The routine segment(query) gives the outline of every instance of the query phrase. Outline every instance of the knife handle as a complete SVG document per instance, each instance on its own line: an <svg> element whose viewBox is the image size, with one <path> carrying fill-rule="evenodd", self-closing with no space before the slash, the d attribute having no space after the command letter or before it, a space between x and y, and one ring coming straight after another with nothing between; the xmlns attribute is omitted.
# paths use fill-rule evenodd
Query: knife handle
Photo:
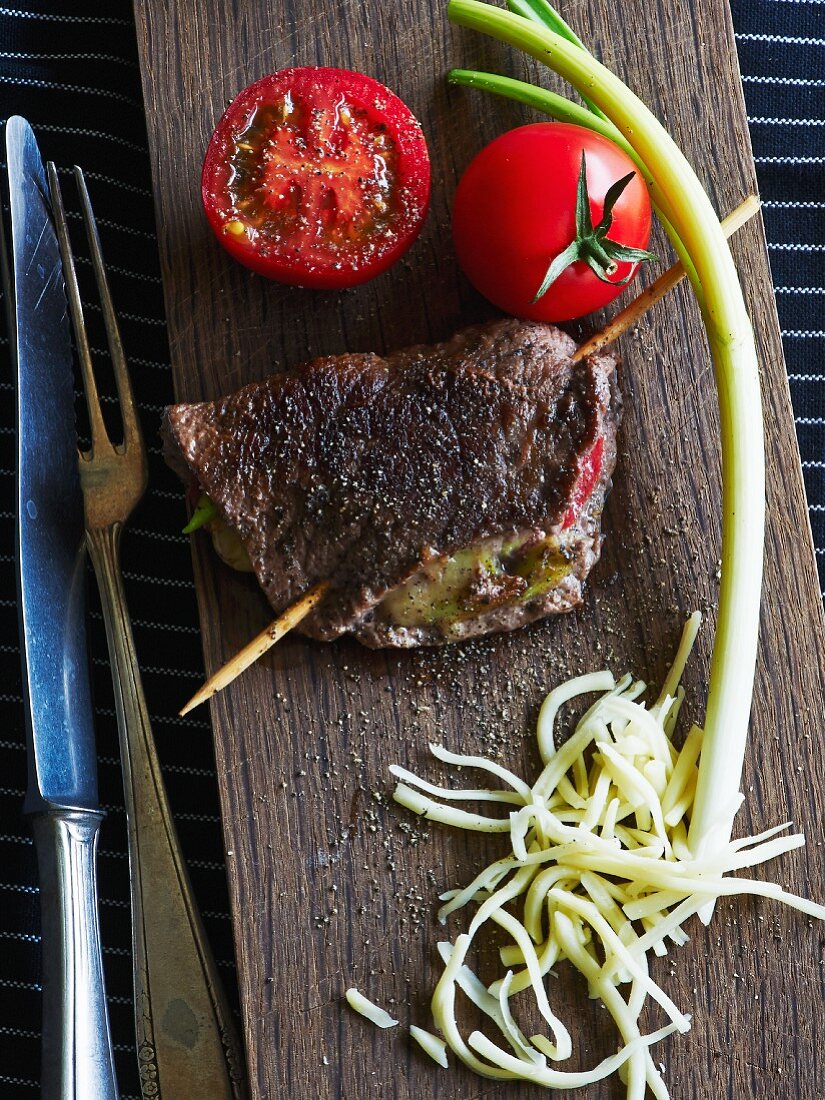
<svg viewBox="0 0 825 1100"><path fill-rule="evenodd" d="M97 899L96 850L102 812L85 809L53 809L31 816L40 876L42 927L42 991L43 997L42 1100L117 1100L118 1096L104 984Z"/></svg>
<svg viewBox="0 0 825 1100"><path fill-rule="evenodd" d="M143 690L119 562L118 546L121 524L87 530L87 539L100 590L112 670L120 742L128 832L132 905L136 1031L142 1096L147 1100L178 1100L185 1097L207 1097L211 1100L243 1100L247 1095L242 1052L189 879L166 794Z"/></svg>

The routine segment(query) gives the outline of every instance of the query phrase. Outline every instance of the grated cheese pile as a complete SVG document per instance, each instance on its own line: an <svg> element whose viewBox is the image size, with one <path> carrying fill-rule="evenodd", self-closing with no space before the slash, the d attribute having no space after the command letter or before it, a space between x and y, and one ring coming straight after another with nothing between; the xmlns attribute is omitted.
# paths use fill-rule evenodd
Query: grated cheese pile
<svg viewBox="0 0 825 1100"><path fill-rule="evenodd" d="M678 751L671 740L684 694L679 682L700 625L698 612L686 624L676 657L658 700L648 708L641 699L647 685L626 676L617 682L608 670L578 677L556 688L545 700L538 719L538 744L544 768L532 787L496 762L430 745L434 757L450 765L480 770L504 785L491 789L456 790L439 787L396 765L390 770L399 781L393 797L403 806L429 820L464 829L508 835L510 852L483 870L468 886L441 895L440 922L471 905L477 908L465 932L438 947L445 967L432 997L432 1016L447 1046L463 1063L487 1078L524 1080L553 1089L587 1086L618 1071L630 1100L643 1100L647 1088L659 1100L670 1096L650 1053L652 1046L674 1031L687 1032L691 1021L649 975L649 958L688 941L683 922L722 895L754 894L779 900L810 916L825 919L825 908L786 892L779 885L726 875L764 862L805 844L803 834L781 836L791 823L733 842L701 859L694 859L687 843L703 731L695 725ZM618 1052L584 1073L557 1068L572 1054L571 1035L552 1006L545 979L552 967L565 958L579 971L613 1018L621 1043ZM502 975L487 988L466 962L474 941L491 921L512 941L501 949ZM600 695L559 750L555 745L556 718L564 704L591 692ZM457 1021L456 1000L459 991L483 1012L501 1037L496 1043L478 1030L464 1037ZM526 1037L515 1020L510 999L529 990L546 1025L546 1033ZM670 1021L656 1032L641 1034L638 1018L649 997L659 1004ZM467 802L509 805L507 817L494 817L453 804Z"/></svg>

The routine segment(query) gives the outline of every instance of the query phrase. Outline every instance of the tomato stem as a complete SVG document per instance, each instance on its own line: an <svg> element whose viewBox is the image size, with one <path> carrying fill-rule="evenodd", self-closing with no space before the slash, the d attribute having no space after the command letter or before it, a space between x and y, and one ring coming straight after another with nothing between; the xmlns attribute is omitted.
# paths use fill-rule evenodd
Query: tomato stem
<svg viewBox="0 0 825 1100"><path fill-rule="evenodd" d="M582 149L578 180L575 217L576 229L574 240L560 253L552 259L532 303L538 302L567 267L578 261L584 261L599 280L617 286L625 286L635 274L636 267L641 261L655 258L648 251L623 245L606 237L612 225L615 204L636 174L631 172L612 184L605 195L602 218L594 228L592 222L586 172L586 155ZM618 269L619 262L631 262L634 266L625 278L615 281L612 277Z"/></svg>

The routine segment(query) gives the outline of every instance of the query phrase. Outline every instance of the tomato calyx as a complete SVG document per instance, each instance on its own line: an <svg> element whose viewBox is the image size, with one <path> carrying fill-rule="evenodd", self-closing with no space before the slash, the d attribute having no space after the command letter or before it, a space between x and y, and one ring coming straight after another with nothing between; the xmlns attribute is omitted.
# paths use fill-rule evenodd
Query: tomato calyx
<svg viewBox="0 0 825 1100"><path fill-rule="evenodd" d="M613 183L605 195L602 218L595 227L592 223L586 173L586 156L583 149L578 180L575 218L576 222L576 234L574 240L560 253L552 259L532 303L538 302L547 292L564 270L577 261L584 261L599 280L618 287L626 285L635 273L636 267L640 262L656 258L647 250L627 246L606 237L613 224L613 210L616 203L636 173L631 172ZM624 279L614 280L619 263L629 262L635 265Z"/></svg>

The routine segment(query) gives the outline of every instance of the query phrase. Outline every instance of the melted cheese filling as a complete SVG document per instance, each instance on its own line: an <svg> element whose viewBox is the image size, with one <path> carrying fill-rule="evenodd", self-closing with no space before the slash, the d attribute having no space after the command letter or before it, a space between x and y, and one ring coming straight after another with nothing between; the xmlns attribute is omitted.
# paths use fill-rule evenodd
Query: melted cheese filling
<svg viewBox="0 0 825 1100"><path fill-rule="evenodd" d="M427 563L408 580L386 596L377 610L379 621L393 625L411 627L439 624L446 627L508 604L527 602L556 587L571 569L558 538L551 536L538 536L532 531L491 538L450 555L440 556Z"/></svg>
<svg viewBox="0 0 825 1100"><path fill-rule="evenodd" d="M445 629L498 607L534 599L557 587L572 568L556 536L541 536L531 532L494 537L450 555L440 556L427 563L402 585L390 592L375 609L379 621L393 626L408 627L438 624ZM206 522L216 554L232 569L252 573L253 567L239 534L219 516Z"/></svg>
<svg viewBox="0 0 825 1100"><path fill-rule="evenodd" d="M253 568L247 551L237 531L226 523L222 518L216 517L205 524L210 534L215 552L229 567L241 572L253 572Z"/></svg>

